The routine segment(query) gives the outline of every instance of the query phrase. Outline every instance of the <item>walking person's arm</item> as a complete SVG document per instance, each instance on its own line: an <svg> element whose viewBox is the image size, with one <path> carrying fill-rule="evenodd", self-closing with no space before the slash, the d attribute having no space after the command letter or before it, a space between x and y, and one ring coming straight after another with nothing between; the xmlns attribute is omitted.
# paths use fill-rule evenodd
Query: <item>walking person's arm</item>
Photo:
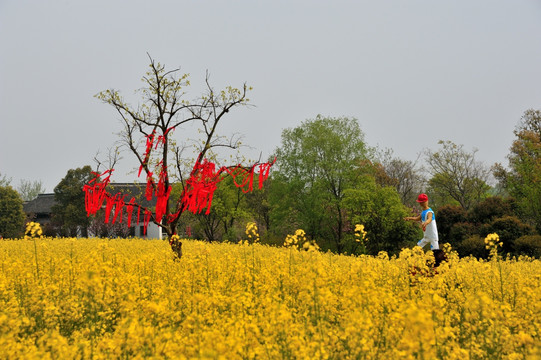
<svg viewBox="0 0 541 360"><path fill-rule="evenodd" d="M419 215L417 216L409 217L405 217L404 220L409 221L421 221L421 215Z"/></svg>
<svg viewBox="0 0 541 360"><path fill-rule="evenodd" d="M426 230L426 226L430 223L432 222L433 216L432 212L428 212L426 218L426 220L421 224L424 232Z"/></svg>

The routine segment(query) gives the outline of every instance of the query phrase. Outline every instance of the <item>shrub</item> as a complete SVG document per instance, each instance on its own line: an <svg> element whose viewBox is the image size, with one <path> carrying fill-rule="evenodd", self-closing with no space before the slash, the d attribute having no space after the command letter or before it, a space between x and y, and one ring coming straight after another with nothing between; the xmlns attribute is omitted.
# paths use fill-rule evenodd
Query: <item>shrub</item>
<svg viewBox="0 0 541 360"><path fill-rule="evenodd" d="M0 186L0 238L15 238L19 237L23 234L23 230L25 219L25 215L23 211L23 202L17 191L10 186Z"/></svg>
<svg viewBox="0 0 541 360"><path fill-rule="evenodd" d="M55 227L50 223L45 223L43 226L43 235L46 237L56 237L57 235L57 231Z"/></svg>
<svg viewBox="0 0 541 360"><path fill-rule="evenodd" d="M513 251L514 244L515 240L523 236L534 234L534 229L529 225L522 222L515 216L505 216L496 219L483 231L487 231L491 233L497 233L503 243L503 251L508 253ZM488 234L482 233L481 236L485 236Z"/></svg>
<svg viewBox="0 0 541 360"><path fill-rule="evenodd" d="M460 222L452 225L452 226L449 232L448 239L440 239L440 242L445 240L449 242L454 246L454 245L459 243L466 239L467 237L472 235L476 233L476 228L474 224L467 222Z"/></svg>
<svg viewBox="0 0 541 360"><path fill-rule="evenodd" d="M467 213L462 207L454 205L445 205L438 209L436 215L436 219L440 241L450 241L450 237L449 239L451 228L457 223L463 223L467 221Z"/></svg>
<svg viewBox="0 0 541 360"><path fill-rule="evenodd" d="M392 254L396 253L403 247L411 246L422 237L418 225L403 220L404 217L408 216L408 212L401 202L399 195L394 187L380 187L373 178L365 178L361 187L354 189L345 189L342 205L346 213L348 224L363 224L367 233L366 249L368 254L375 255L382 250ZM344 250L348 250L347 246L343 246ZM348 241L353 242L353 236ZM349 231L353 235L353 228Z"/></svg>
<svg viewBox="0 0 541 360"><path fill-rule="evenodd" d="M538 258L541 258L541 235L525 235L515 240L514 245L514 252L518 255L525 255Z"/></svg>
<svg viewBox="0 0 541 360"><path fill-rule="evenodd" d="M488 250L487 250L485 245L484 238L477 234L475 235L469 236L457 244L455 248L461 257L471 255L477 258L487 258L489 254Z"/></svg>
<svg viewBox="0 0 541 360"><path fill-rule="evenodd" d="M510 198L505 199L501 197L497 196L493 196L484 200L478 204L473 207L470 211L468 215L471 222L478 223L491 223L494 219L499 218L506 216L511 216L515 215L514 209L515 209L514 199Z"/></svg>

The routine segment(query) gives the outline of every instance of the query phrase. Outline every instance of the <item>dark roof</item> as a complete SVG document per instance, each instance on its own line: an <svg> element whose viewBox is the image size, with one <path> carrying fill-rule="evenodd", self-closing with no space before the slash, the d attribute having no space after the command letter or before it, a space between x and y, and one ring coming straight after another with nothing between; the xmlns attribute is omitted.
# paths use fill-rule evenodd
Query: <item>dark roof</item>
<svg viewBox="0 0 541 360"><path fill-rule="evenodd" d="M50 214L52 206L55 204L54 192L49 194L38 194L37 198L34 199L23 204L23 209L25 213L44 214Z"/></svg>
<svg viewBox="0 0 541 360"><path fill-rule="evenodd" d="M133 197L137 203L145 207L152 207L156 205L156 199L154 195L150 201L147 200L145 196L146 189L147 183L111 183L106 188L107 192L113 196L117 194L125 195L124 200L128 203Z"/></svg>

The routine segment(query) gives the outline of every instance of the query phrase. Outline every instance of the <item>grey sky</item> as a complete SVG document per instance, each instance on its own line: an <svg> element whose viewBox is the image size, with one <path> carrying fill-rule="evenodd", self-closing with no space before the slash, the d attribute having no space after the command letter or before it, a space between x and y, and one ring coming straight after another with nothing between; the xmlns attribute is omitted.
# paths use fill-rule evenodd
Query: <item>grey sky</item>
<svg viewBox="0 0 541 360"><path fill-rule="evenodd" d="M92 97L99 91L115 87L129 98L143 84L139 81L149 65L146 53L169 68L179 67L190 76L193 86L188 98L196 98L208 68L215 88L229 85L240 87L245 82L255 88L249 97L255 107L232 111L222 126L223 133L239 132L245 135L245 143L255 148L248 155L267 157L280 143L281 132L317 115L354 117L358 119L369 145L393 149L395 156L411 161L425 148L437 149L437 140L448 140L464 145L466 150L478 148L477 158L487 164L504 162L513 138L513 130L525 109L541 107L541 0L463 0L281 1L184 1L52 1L0 0L0 173L13 179L12 185L18 185L20 179L42 180L48 191L52 191L69 169L92 163L95 152L114 145L120 125L114 109ZM126 170L118 170L112 181L126 181ZM132 158L126 155L125 162L133 165Z"/></svg>

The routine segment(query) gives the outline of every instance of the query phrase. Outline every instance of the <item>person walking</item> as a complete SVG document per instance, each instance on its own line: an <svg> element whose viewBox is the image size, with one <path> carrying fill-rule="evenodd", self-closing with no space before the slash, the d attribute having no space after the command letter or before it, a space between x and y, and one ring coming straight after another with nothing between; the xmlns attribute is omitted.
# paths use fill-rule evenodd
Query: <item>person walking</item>
<svg viewBox="0 0 541 360"><path fill-rule="evenodd" d="M417 242L417 246L423 247L428 244L430 244L431 250L439 250L439 241L437 229L435 213L428 205L428 198L426 194L422 193L418 197L417 201L422 209L423 210L421 214L417 216L405 217L404 220L409 221L420 221L424 234L423 238Z"/></svg>

